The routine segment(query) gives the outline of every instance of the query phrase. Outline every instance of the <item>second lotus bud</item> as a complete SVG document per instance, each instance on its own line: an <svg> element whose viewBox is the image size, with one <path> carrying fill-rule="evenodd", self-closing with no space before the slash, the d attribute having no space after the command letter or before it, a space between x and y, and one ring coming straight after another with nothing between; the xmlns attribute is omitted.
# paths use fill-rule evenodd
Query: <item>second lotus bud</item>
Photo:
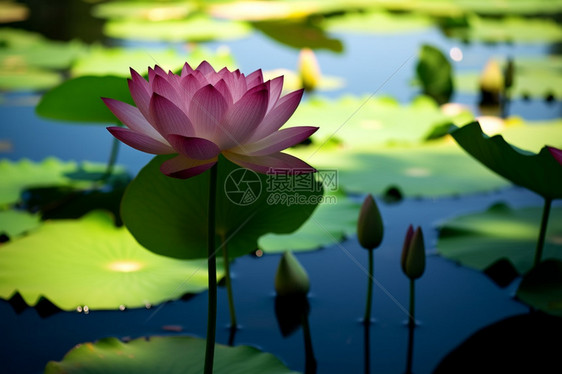
<svg viewBox="0 0 562 374"><path fill-rule="evenodd" d="M358 239L361 246L366 249L373 249L378 247L382 243L384 229L381 215L375 200L370 193L365 199L362 205L359 217L358 219L357 230Z"/></svg>
<svg viewBox="0 0 562 374"><path fill-rule="evenodd" d="M414 231L413 227L411 224L407 231L401 255L401 264L403 272L411 279L417 279L423 275L425 268L425 248L423 234L421 227L419 227Z"/></svg>

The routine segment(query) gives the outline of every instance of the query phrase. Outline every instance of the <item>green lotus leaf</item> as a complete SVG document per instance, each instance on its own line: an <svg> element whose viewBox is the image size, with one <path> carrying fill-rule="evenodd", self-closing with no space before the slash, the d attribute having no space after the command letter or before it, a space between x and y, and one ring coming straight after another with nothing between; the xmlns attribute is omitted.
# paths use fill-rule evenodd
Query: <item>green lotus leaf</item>
<svg viewBox="0 0 562 374"><path fill-rule="evenodd" d="M247 36L251 31L251 26L241 22L215 20L203 15L197 15L185 19L177 20L151 21L133 19L113 20L108 21L104 27L104 32L107 36L115 38L137 40L179 42L184 42L188 41L197 42L216 40L228 40L237 39Z"/></svg>
<svg viewBox="0 0 562 374"><path fill-rule="evenodd" d="M418 63L417 61L416 72L417 78L421 84L423 93L435 99L438 103L443 104L449 101L453 93L453 72L451 64L445 55L437 48L433 46L424 44L421 48Z"/></svg>
<svg viewBox="0 0 562 374"><path fill-rule="evenodd" d="M513 84L509 92L512 97L530 97L545 98L551 95L559 99L562 98L562 58L555 56L550 56L539 59L525 59L523 58L514 60L515 66ZM473 93L479 91L479 72L466 72L455 76L455 88L461 92Z"/></svg>
<svg viewBox="0 0 562 374"><path fill-rule="evenodd" d="M312 163L319 169L333 169L338 170L339 183L346 191L354 193L372 193L377 195L384 194L390 187L397 187L406 196L438 196L471 193L504 187L509 184L470 158L453 144L442 142L435 142L424 145L408 146L364 147L345 148L325 146L315 153L315 143L308 147L291 150L290 153Z"/></svg>
<svg viewBox="0 0 562 374"><path fill-rule="evenodd" d="M45 374L94 374L98 373L109 374L115 373L124 374L162 373L171 374L198 374L203 372L203 368L205 352L205 340L192 337L184 337L172 336L170 337L155 337L135 339L126 343L114 338L106 338L93 343L84 343L74 348L59 362L49 361L45 370ZM297 374L285 366L273 355L248 346L242 346L230 347L217 344L215 348L214 373L219 374Z"/></svg>
<svg viewBox="0 0 562 374"><path fill-rule="evenodd" d="M145 1L132 2L128 1L116 1L108 3L103 3L95 6L92 12L95 17L111 19L121 19L125 18L151 20L163 20L183 18L187 16L197 9L197 5L191 2L171 2L173 3L157 2L157 3Z"/></svg>
<svg viewBox="0 0 562 374"><path fill-rule="evenodd" d="M519 273L523 274L533 266L536 244L539 233L542 209L538 207L519 209L511 209L502 204L493 206L485 212L466 215L452 219L441 224L439 239L437 245L438 252L445 257L477 270L484 270L500 259L508 259ZM562 259L562 209L553 206L550 216L543 255L544 259L553 258Z"/></svg>
<svg viewBox="0 0 562 374"><path fill-rule="evenodd" d="M311 250L341 242L347 237L355 234L357 227L357 219L359 212L360 204L353 201L341 191L337 191L334 193L326 193L318 207L309 219L294 233L281 235L279 234L268 234L261 237L258 242L260 249L269 254L274 253L281 253L287 251L300 251ZM326 184L324 190L328 190Z"/></svg>
<svg viewBox="0 0 562 374"><path fill-rule="evenodd" d="M464 124L472 120L473 116L467 112L462 113L457 116L449 116L443 113L433 99L423 96L417 97L411 104L403 105L391 98L383 97L358 97L348 96L336 100L314 97L308 101L301 104L289 121L287 125L316 125L321 128L311 137L318 145L329 139L337 139L342 142L344 147L373 147L385 144L417 144L423 141L431 132L434 127L448 123Z"/></svg>
<svg viewBox="0 0 562 374"><path fill-rule="evenodd" d="M54 158L48 158L39 163L36 163L25 159L16 162L4 159L0 160L0 174L2 177L0 180L0 207L4 205L13 204L19 200L21 193L25 188L59 186L66 186L78 188L85 188L90 187L96 182L87 177L92 174L98 175L105 170L105 166L101 164L84 162L80 164L72 161L64 162ZM115 171L116 176L123 175L125 171L121 168L117 168ZM77 172L82 172L75 177Z"/></svg>
<svg viewBox="0 0 562 374"><path fill-rule="evenodd" d="M122 201L121 213L123 220L136 239L145 247L158 254L178 258L207 258L207 228L209 177L209 172L184 180L172 178L160 173L160 165L171 156L157 156L143 168L127 189ZM216 225L217 244L224 238L231 258L250 253L258 247L257 241L260 236L269 233L283 234L293 232L305 222L315 209L322 195L322 187L320 183L308 178L314 178L314 174L305 174L299 183L304 188L298 191L282 189L276 184L278 180L272 176L261 175L240 167L221 157L218 165ZM297 193L301 201L291 201Z"/></svg>
<svg viewBox="0 0 562 374"><path fill-rule="evenodd" d="M152 67L157 64L166 70L180 71L186 61L196 67L201 61L206 60L218 70L225 66L231 68L235 66L232 56L228 51L217 50L216 52L211 52L203 48L195 48L188 53L187 56L180 54L174 50L158 50L136 49L113 48L93 47L89 53L78 59L71 69L74 76L87 75L113 75L129 77L131 67L141 74L146 76L148 72L148 67Z"/></svg>
<svg viewBox="0 0 562 374"><path fill-rule="evenodd" d="M411 13L395 14L389 12L379 11L366 13L348 13L341 16L328 18L323 24L329 31L340 32L348 32L366 34L384 34L410 32L417 31L429 28L433 26L433 21L425 15Z"/></svg>
<svg viewBox="0 0 562 374"><path fill-rule="evenodd" d="M551 259L542 262L535 268L525 274L520 284L516 294L517 298L523 302L537 309L550 314L562 317L562 261Z"/></svg>
<svg viewBox="0 0 562 374"><path fill-rule="evenodd" d="M467 18L468 23L466 28L453 28L447 31L446 35L472 41L495 42L539 43L550 42L556 42L562 40L562 27L555 20L541 18L539 19L516 17L507 17L498 19L492 18L484 18L473 15Z"/></svg>
<svg viewBox="0 0 562 374"><path fill-rule="evenodd" d="M31 214L23 211L9 210L4 211L0 211L0 234L4 234L12 239L25 232L32 230L40 225L40 217L35 214Z"/></svg>
<svg viewBox="0 0 562 374"><path fill-rule="evenodd" d="M109 214L97 210L78 220L59 220L47 221L31 234L9 242L1 247L0 254L0 297L8 299L18 291L28 305L35 305L43 296L60 308L69 311L85 305L91 309L117 309L122 305L130 308L141 307L179 298L186 293L193 293L205 290L207 286L206 260L194 261L176 260L156 255L140 246L124 227L116 228ZM220 270L218 276L223 276Z"/></svg>
<svg viewBox="0 0 562 374"><path fill-rule="evenodd" d="M44 69L30 68L24 67L14 69L0 68L0 89L8 91L31 91L48 89L60 83L63 79L59 73Z"/></svg>
<svg viewBox="0 0 562 374"><path fill-rule="evenodd" d="M100 97L108 97L134 105L128 86L126 78L114 76L84 76L67 80L60 85L47 92L42 98L36 108L36 113L40 116L51 119L77 122L96 123L104 125L114 124L118 121L115 117L102 101Z"/></svg>
<svg viewBox="0 0 562 374"><path fill-rule="evenodd" d="M515 184L520 185L533 191L546 198L553 199L562 198L562 167L552 156L546 147L536 154L521 150L507 143L501 135L490 137L483 133L477 121L460 128L456 128L450 133L463 149L487 167Z"/></svg>

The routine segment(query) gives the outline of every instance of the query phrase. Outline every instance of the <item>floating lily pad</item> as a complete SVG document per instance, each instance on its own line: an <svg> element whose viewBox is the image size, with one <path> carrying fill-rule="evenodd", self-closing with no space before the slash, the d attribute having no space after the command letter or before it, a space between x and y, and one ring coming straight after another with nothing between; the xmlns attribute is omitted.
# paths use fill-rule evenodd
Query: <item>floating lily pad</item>
<svg viewBox="0 0 562 374"><path fill-rule="evenodd" d="M560 99L562 98L562 58L554 56L549 56L539 60L535 59L514 59L515 64L513 84L509 92L512 97L533 97L543 99L550 95ZM479 88L478 84L480 72L466 72L455 76L455 88L462 92L472 93L478 92Z"/></svg>
<svg viewBox="0 0 562 374"><path fill-rule="evenodd" d="M379 12L361 13L348 13L342 16L327 18L324 24L329 31L342 32L348 32L366 34L383 34L413 32L425 29L433 26L433 21L427 16L413 13L393 14L388 12L378 11Z"/></svg>
<svg viewBox="0 0 562 374"><path fill-rule="evenodd" d="M449 116L443 113L434 100L423 96L417 97L411 104L402 105L392 98L378 97L369 98L348 96L335 100L316 97L300 105L289 121L288 125L315 125L321 127L311 138L319 144L329 139L342 141L344 147L372 147L384 144L418 144L426 138L434 127L448 123L464 124L472 120L472 116L468 111L457 116Z"/></svg>
<svg viewBox="0 0 562 374"><path fill-rule="evenodd" d="M93 343L87 343L79 345L73 349L59 362L49 361L45 370L45 374L94 374L98 373L109 374L115 373L124 374L131 373L140 374L147 373L188 374L198 374L203 372L205 349L205 340L191 337L169 336L171 337L153 337L149 339L141 338L125 343L115 338L106 338ZM214 373L235 374L297 374L285 366L274 356L268 353L264 353L255 348L244 346L229 347L217 344L215 348Z"/></svg>
<svg viewBox="0 0 562 374"><path fill-rule="evenodd" d="M245 23L230 21L225 21L215 20L202 15L198 15L186 19L161 21L149 21L132 19L116 20L111 20L106 23L104 29L104 33L108 36L121 39L180 42L198 42L216 40L229 40L242 38L251 32L251 27Z"/></svg>
<svg viewBox="0 0 562 374"><path fill-rule="evenodd" d="M0 180L0 206L11 204L19 200L21 193L25 188L55 186L67 186L81 188L91 186L93 182L86 177L91 173L97 173L105 171L105 165L93 163L84 163L80 164L70 161L66 163L55 158L47 158L41 162L37 163L25 159L17 162L4 159L0 161L0 174L2 177ZM81 179L76 179L72 178L72 174L80 170L85 171ZM124 173L123 168L117 168L116 174Z"/></svg>
<svg viewBox="0 0 562 374"><path fill-rule="evenodd" d="M129 229L140 243L155 253L176 258L207 258L207 229L209 172L184 180L169 177L160 172L160 165L171 156L157 156L146 166L140 172L128 187L123 198L121 212L123 220ZM318 183L310 181L310 188L299 192L302 199L307 200L302 204L271 200L271 196L280 195L270 187L273 177L259 174L243 169L221 157L218 164L216 233L227 239L228 251L232 258L250 253L258 247L257 241L260 236L269 233L285 234L296 230L305 222L315 209L322 194L322 188ZM252 198L249 200L238 200L241 195ZM287 196L294 194L288 190Z"/></svg>
<svg viewBox="0 0 562 374"><path fill-rule="evenodd" d="M328 246L344 240L347 236L355 234L357 225L357 219L359 212L360 204L351 200L343 192L339 191L338 192L325 194L319 206L313 214L298 230L291 234L280 235L278 234L269 234L261 237L258 242L260 249L267 253L280 253L286 251L300 251L316 249L324 246Z"/></svg>
<svg viewBox="0 0 562 374"><path fill-rule="evenodd" d="M8 210L6 211L0 211L0 235L4 234L12 239L21 234L28 231L33 229L39 226L40 222L40 217L35 214L31 214L26 212L13 210Z"/></svg>
<svg viewBox="0 0 562 374"><path fill-rule="evenodd" d="M475 122L454 130L450 133L454 138L468 153L490 169L512 182L529 189L546 198L554 199L562 198L562 167L552 156L546 147L542 148L540 152L536 154L516 148L505 141L501 135L496 135L490 138L483 133L479 124Z"/></svg>
<svg viewBox="0 0 562 374"><path fill-rule="evenodd" d="M531 306L547 313L562 317L562 261L550 259L540 263L537 267L528 272L523 278L520 284L516 294L519 300ZM559 238L562 245L562 235Z"/></svg>
<svg viewBox="0 0 562 374"><path fill-rule="evenodd" d="M110 216L106 212L97 211L89 214L79 220L63 220L47 221L30 235L19 238L4 245L0 251L0 297L7 299L18 291L28 305L35 305L42 296L63 310L72 310L85 305L91 309L117 309L122 305L132 308L139 307L179 298L184 294L204 291L207 286L206 261L184 261L158 256L140 246L126 229L115 227ZM222 271L217 275L222 276Z"/></svg>
<svg viewBox="0 0 562 374"><path fill-rule="evenodd" d="M40 116L51 119L78 122L85 122L89 124L96 123L107 126L109 124L115 124L117 120L101 99L101 97L110 97L134 105L127 83L127 80L123 77L111 76L85 76L67 80L44 95L36 108L36 113Z"/></svg>
<svg viewBox="0 0 562 374"><path fill-rule="evenodd" d="M29 68L25 68L8 69L4 68L0 69L0 90L13 91L29 91L44 90L52 87L60 83L63 78L59 73L50 71L45 69Z"/></svg>
<svg viewBox="0 0 562 374"><path fill-rule="evenodd" d="M94 47L89 53L78 59L73 66L71 71L74 76L87 75L113 75L129 77L131 67L136 70L139 74L147 75L148 71L148 67L152 67L157 64L164 69L176 72L180 70L187 60L193 67L198 66L201 61L205 60L218 69L226 66L232 69L235 65L232 56L228 50L219 50L212 52L200 47L195 48L185 55L179 53L175 50L126 49L122 48L112 48Z"/></svg>
<svg viewBox="0 0 562 374"><path fill-rule="evenodd" d="M409 146L369 147L358 147L348 148L328 145L315 153L315 143L308 147L293 150L289 152L321 169L337 169L340 185L348 192L382 194L391 187L397 187L405 196L438 196L471 193L504 187L509 184L467 156L453 144L444 142L438 142L425 145Z"/></svg>
<svg viewBox="0 0 562 374"><path fill-rule="evenodd" d="M113 1L115 2L105 3L97 5L93 8L93 15L100 18L117 19L140 19L152 21L158 21L183 18L187 16L197 9L196 3L186 1L166 3L162 2L134 1L136 2L124 1Z"/></svg>
<svg viewBox="0 0 562 374"><path fill-rule="evenodd" d="M541 18L535 19L516 17L508 17L497 19L484 18L473 15L467 18L468 23L466 28L454 28L446 31L448 36L457 37L463 40L490 42L506 42L529 43L538 42L542 43L549 42L554 42L562 40L562 27L555 20Z"/></svg>
<svg viewBox="0 0 562 374"><path fill-rule="evenodd" d="M500 259L508 259L521 275L532 268L542 213L542 207L527 208L515 210L501 204L493 206L485 212L457 217L442 224L440 228L440 236L437 245L438 252L445 257L457 261L466 266L480 270L484 270ZM554 206L551 211L545 243L543 258L555 258L562 259L562 209Z"/></svg>

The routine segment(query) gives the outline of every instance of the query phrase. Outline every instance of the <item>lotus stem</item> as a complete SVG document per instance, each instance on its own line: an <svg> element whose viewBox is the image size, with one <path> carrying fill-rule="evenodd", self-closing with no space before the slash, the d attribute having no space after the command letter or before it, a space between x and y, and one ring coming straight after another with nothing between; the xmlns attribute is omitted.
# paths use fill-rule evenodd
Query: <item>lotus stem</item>
<svg viewBox="0 0 562 374"><path fill-rule="evenodd" d="M204 374L212 374L213 370L216 330L217 300L216 258L215 253L215 210L216 202L217 168L218 162L210 170L209 196L208 213L208 311L206 349L205 354Z"/></svg>
<svg viewBox="0 0 562 374"><path fill-rule="evenodd" d="M410 279L410 295L409 310L409 314L408 325L411 327L415 327L415 279L411 278Z"/></svg>
<svg viewBox="0 0 562 374"><path fill-rule="evenodd" d="M367 300L365 314L363 322L366 324L370 324L371 320L371 314L372 294L373 280L372 282L374 267L374 249L368 249L368 279L367 296Z"/></svg>
<svg viewBox="0 0 562 374"><path fill-rule="evenodd" d="M237 323L233 293L232 288L232 284L230 270L230 264L227 245L225 243L224 235L221 235L221 239L222 243L224 264L226 283L227 292L229 309L230 317L230 325L231 329L237 329Z"/></svg>
<svg viewBox="0 0 562 374"><path fill-rule="evenodd" d="M108 162L106 166L106 169L102 177L101 176L101 181L104 182L106 181L111 177L117 158L119 152L120 144L121 143L118 139L114 137Z"/></svg>
<svg viewBox="0 0 562 374"><path fill-rule="evenodd" d="M540 230L535 253L534 263L533 267L535 267L540 263L544 246L545 239L548 222L552 200L549 198L545 198L545 200L541 222Z"/></svg>

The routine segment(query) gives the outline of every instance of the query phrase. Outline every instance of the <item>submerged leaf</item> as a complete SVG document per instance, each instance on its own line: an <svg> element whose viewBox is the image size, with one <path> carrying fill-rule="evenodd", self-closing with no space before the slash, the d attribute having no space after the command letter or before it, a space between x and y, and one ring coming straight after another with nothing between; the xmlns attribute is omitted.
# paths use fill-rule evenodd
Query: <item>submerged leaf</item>
<svg viewBox="0 0 562 374"><path fill-rule="evenodd" d="M28 305L36 305L43 296L60 308L69 311L85 305L91 310L100 309L118 309L122 305L132 308L155 304L178 298L187 293L201 292L207 288L206 261L182 261L155 255L138 244L126 229L115 227L111 218L104 211L93 212L78 220L61 220L47 221L31 234L9 242L0 249L0 297L7 299L18 291ZM222 277L222 269L218 275Z"/></svg>
<svg viewBox="0 0 562 374"><path fill-rule="evenodd" d="M148 339L141 338L125 343L115 338L106 338L94 343L86 343L79 345L66 354L62 361L58 362L50 361L45 370L45 374L141 374L147 373L186 374L198 374L203 372L205 349L205 340L192 337L172 337L152 337ZM297 374L287 368L273 355L248 346L229 347L217 344L215 347L214 374Z"/></svg>

